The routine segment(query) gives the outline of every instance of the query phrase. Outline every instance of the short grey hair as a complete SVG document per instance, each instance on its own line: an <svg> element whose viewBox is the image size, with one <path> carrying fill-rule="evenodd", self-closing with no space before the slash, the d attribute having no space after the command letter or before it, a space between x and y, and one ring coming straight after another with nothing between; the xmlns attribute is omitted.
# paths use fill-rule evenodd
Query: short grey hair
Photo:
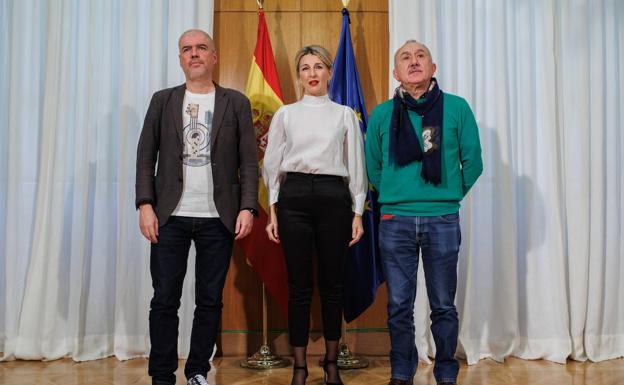
<svg viewBox="0 0 624 385"><path fill-rule="evenodd" d="M423 47L432 60L433 62L433 58L429 49L425 44L415 39L408 39L396 50L393 57L394 57L394 61L396 62L397 55L398 55L401 50L402 49L408 44L414 43L419 45Z"/></svg>
<svg viewBox="0 0 624 385"><path fill-rule="evenodd" d="M181 41L183 37L189 34L199 33L200 34L204 35L209 41L212 45L213 49L217 49L216 48L214 41L210 35L205 31L201 29L190 29L185 31L180 35L180 36L178 40L178 48L180 48Z"/></svg>

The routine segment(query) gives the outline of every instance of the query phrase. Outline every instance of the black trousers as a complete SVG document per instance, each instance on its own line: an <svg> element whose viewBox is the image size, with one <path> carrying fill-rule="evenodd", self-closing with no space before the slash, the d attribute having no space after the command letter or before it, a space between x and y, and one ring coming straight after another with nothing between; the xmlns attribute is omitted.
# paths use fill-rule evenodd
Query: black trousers
<svg viewBox="0 0 624 385"><path fill-rule="evenodd" d="M161 385L176 384L175 372L178 366L178 356L177 347L179 319L178 314L191 241L195 242L196 252L195 280L195 309L191 334L190 350L184 371L187 379L196 374L206 375L210 368L209 360L217 338L222 307L222 293L229 265L233 242L233 236L218 218L198 218L171 216L165 225L159 228L158 243L151 245L150 268L154 293L150 306L149 322L151 345L148 369L153 384Z"/></svg>
<svg viewBox="0 0 624 385"><path fill-rule="evenodd" d="M281 184L277 208L279 236L285 256L288 275L289 298L288 317L290 344L295 347L303 347L308 345L310 318L310 306L313 289L313 255L317 256L319 294L320 292L324 336L326 340L340 340L341 331L345 262L352 231L351 226L353 215L351 206L352 200L347 184L342 177L330 175L288 173Z"/></svg>

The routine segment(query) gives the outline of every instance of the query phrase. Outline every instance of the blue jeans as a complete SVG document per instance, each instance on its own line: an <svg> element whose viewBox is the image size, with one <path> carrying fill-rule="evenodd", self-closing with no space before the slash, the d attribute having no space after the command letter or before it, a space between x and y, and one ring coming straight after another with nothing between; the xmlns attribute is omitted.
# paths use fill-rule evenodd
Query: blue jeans
<svg viewBox="0 0 624 385"><path fill-rule="evenodd" d="M175 372L178 365L177 343L179 318L178 313L191 241L194 241L196 249L195 284L195 309L191 334L190 352L185 367L185 374L188 379L196 374L206 375L210 368L209 361L218 334L222 305L222 292L229 265L233 242L233 236L219 218L199 218L171 216L165 225L159 228L158 243L151 245L150 268L154 293L150 306L149 320L151 347L148 367L153 384L176 384Z"/></svg>
<svg viewBox="0 0 624 385"><path fill-rule="evenodd" d="M456 292L458 255L461 238L458 213L445 215L429 217L395 216L383 216L380 225L380 247L383 267L388 289L388 324L391 341L391 377L409 381L415 374L418 362L418 353L415 344L414 306L419 255L421 250L427 291L431 312L431 329L436 347L434 375L437 382L455 382L460 367L454 356L457 344L459 324L458 316L454 302Z"/></svg>

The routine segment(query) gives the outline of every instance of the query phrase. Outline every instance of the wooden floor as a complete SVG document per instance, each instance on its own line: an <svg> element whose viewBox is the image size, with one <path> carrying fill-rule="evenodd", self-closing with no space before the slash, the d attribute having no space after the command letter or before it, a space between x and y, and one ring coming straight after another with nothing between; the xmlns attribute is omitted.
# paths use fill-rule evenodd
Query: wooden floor
<svg viewBox="0 0 624 385"><path fill-rule="evenodd" d="M509 357L503 364L488 360L483 360L474 366L467 366L463 362L458 380L460 385L556 385L560 384L579 385L624 385L624 359L613 360L597 363L570 361L567 365L563 365L545 361L526 361ZM16 361L0 363L0 385L48 385L52 384L75 385L151 385L150 379L146 372L147 362L144 358L121 362L114 358L100 360L78 363L66 359L49 362L29 361ZM211 385L269 385L289 385L291 368L276 369L260 372L239 368L240 359L230 358L217 358L208 378ZM389 378L389 362L387 357L372 357L370 367L365 369L340 372L346 385L363 384L368 385L387 385ZM420 364L414 383L414 385L435 385L432 372L432 366ZM315 365L318 361L318 357L309 357L310 376L307 385L322 385L322 369ZM180 368L177 373L177 385L185 384L182 371L183 361L180 361Z"/></svg>

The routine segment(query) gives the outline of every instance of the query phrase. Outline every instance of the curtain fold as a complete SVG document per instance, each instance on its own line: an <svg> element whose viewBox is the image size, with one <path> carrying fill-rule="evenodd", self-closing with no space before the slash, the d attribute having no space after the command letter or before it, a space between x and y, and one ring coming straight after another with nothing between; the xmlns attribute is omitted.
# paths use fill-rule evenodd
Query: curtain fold
<svg viewBox="0 0 624 385"><path fill-rule="evenodd" d="M0 349L3 359L52 359L68 356L78 361L114 355L121 359L146 355L149 348L147 313L152 290L149 275L149 245L140 235L134 203L134 182L136 147L144 115L153 91L182 83L184 78L177 59L177 38L186 29L198 27L212 33L214 1L78 1L6 0L0 4L0 81L0 148L0 241ZM190 255L180 315L180 353L187 355L193 308L194 255Z"/></svg>
<svg viewBox="0 0 624 385"><path fill-rule="evenodd" d="M543 358L563 363L567 358L597 361L624 356L624 343L623 250L623 143L623 69L624 3L614 0L486 1L390 1L390 58L407 39L414 38L428 45L438 66L437 77L443 90L467 98L479 123L484 159L484 173L461 206L463 241L460 259L457 303L461 321L460 350L472 364L485 357L501 360L510 355L528 359ZM417 343L421 360L427 361L435 350L430 337L425 285L420 280L416 302ZM397 84L390 75L391 93Z"/></svg>

